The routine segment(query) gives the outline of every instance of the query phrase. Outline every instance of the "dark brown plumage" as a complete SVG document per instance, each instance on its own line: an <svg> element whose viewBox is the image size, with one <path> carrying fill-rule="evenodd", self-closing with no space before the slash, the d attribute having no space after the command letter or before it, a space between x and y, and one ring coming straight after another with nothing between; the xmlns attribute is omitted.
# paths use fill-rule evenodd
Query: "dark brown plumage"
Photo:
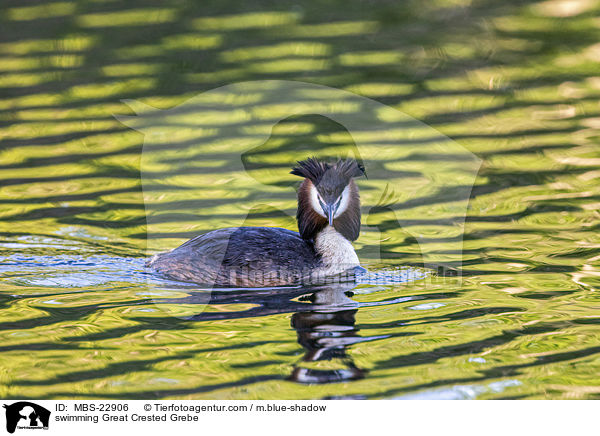
<svg viewBox="0 0 600 436"><path fill-rule="evenodd" d="M302 282L303 276L319 265L319 259L315 252L313 244L302 239L298 233L283 228L261 227L240 227L220 229L197 236L172 251L158 255L150 260L149 265L158 272L174 280L197 283L210 286L227 287L260 287L283 286Z"/></svg>

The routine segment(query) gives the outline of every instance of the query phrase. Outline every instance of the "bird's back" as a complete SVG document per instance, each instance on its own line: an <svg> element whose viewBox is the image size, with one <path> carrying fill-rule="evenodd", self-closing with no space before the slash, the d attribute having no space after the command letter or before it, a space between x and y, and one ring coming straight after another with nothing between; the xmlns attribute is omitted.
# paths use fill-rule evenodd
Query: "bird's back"
<svg viewBox="0 0 600 436"><path fill-rule="evenodd" d="M162 274L174 280L192 282L210 286L229 287L248 287L281 286L298 284L304 276L319 265L320 260L311 243L305 240L297 233L283 228L265 227L239 227L215 230L198 236L188 241L172 251L158 255L150 260L149 265Z"/></svg>

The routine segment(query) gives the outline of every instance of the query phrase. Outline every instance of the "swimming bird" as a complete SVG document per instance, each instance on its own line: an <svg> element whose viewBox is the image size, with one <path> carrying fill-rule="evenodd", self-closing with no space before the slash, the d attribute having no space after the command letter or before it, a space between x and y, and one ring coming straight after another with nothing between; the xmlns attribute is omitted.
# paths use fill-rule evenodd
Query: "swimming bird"
<svg viewBox="0 0 600 436"><path fill-rule="evenodd" d="M364 272L351 242L359 237L361 218L359 191L354 179L366 174L363 165L353 159L337 160L333 164L313 157L297 163L290 173L304 178L299 187L297 197L298 202L297 215L298 232L278 227L240 227L219 229L197 236L171 251L153 256L146 265L170 279L215 287L272 287L305 284L322 283L337 277L342 280L351 279L357 274Z"/></svg>

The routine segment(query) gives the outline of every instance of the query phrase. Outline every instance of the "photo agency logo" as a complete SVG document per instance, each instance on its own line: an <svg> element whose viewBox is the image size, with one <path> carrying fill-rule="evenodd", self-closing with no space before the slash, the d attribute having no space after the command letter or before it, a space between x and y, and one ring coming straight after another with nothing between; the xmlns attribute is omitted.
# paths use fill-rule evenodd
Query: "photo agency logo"
<svg viewBox="0 0 600 436"><path fill-rule="evenodd" d="M469 198L481 161L468 150L423 123L390 106L351 92L309 83L273 80L236 83L204 92L175 107L162 111L138 101L126 101L136 116L116 116L119 121L144 134L141 175L147 223L147 248L149 257L172 250L191 238L218 229L231 229L203 236L164 256L154 257L149 265L170 280L174 291L188 282L201 283L204 293L195 291L195 307L208 301L213 287L256 287L329 282L331 273L349 272L367 282L406 283L419 279L448 279L448 286L460 285L465 219ZM245 226L299 229L301 234L272 236L238 229ZM311 263L307 253L293 251L293 237L300 237L319 252L320 258ZM262 245L258 254L247 250L250 240ZM304 222L296 222L296 207L305 207L297 215ZM155 286L156 274L151 273L148 280ZM278 256L286 261L266 262ZM358 262L368 270L357 269Z"/></svg>
<svg viewBox="0 0 600 436"><path fill-rule="evenodd" d="M10 434L14 433L16 429L33 430L41 429L48 430L50 417L51 412L45 408L32 402L21 401L23 402L17 402L10 405L4 405L6 418L6 429Z"/></svg>

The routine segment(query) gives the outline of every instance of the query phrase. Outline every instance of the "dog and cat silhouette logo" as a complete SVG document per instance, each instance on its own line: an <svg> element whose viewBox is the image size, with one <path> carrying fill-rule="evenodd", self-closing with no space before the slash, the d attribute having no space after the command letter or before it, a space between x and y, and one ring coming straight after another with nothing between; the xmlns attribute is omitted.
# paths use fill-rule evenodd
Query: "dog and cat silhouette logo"
<svg viewBox="0 0 600 436"><path fill-rule="evenodd" d="M51 412L43 407L31 402L22 401L3 406L6 410L6 428L9 433L14 433L17 428L22 429L48 429Z"/></svg>

